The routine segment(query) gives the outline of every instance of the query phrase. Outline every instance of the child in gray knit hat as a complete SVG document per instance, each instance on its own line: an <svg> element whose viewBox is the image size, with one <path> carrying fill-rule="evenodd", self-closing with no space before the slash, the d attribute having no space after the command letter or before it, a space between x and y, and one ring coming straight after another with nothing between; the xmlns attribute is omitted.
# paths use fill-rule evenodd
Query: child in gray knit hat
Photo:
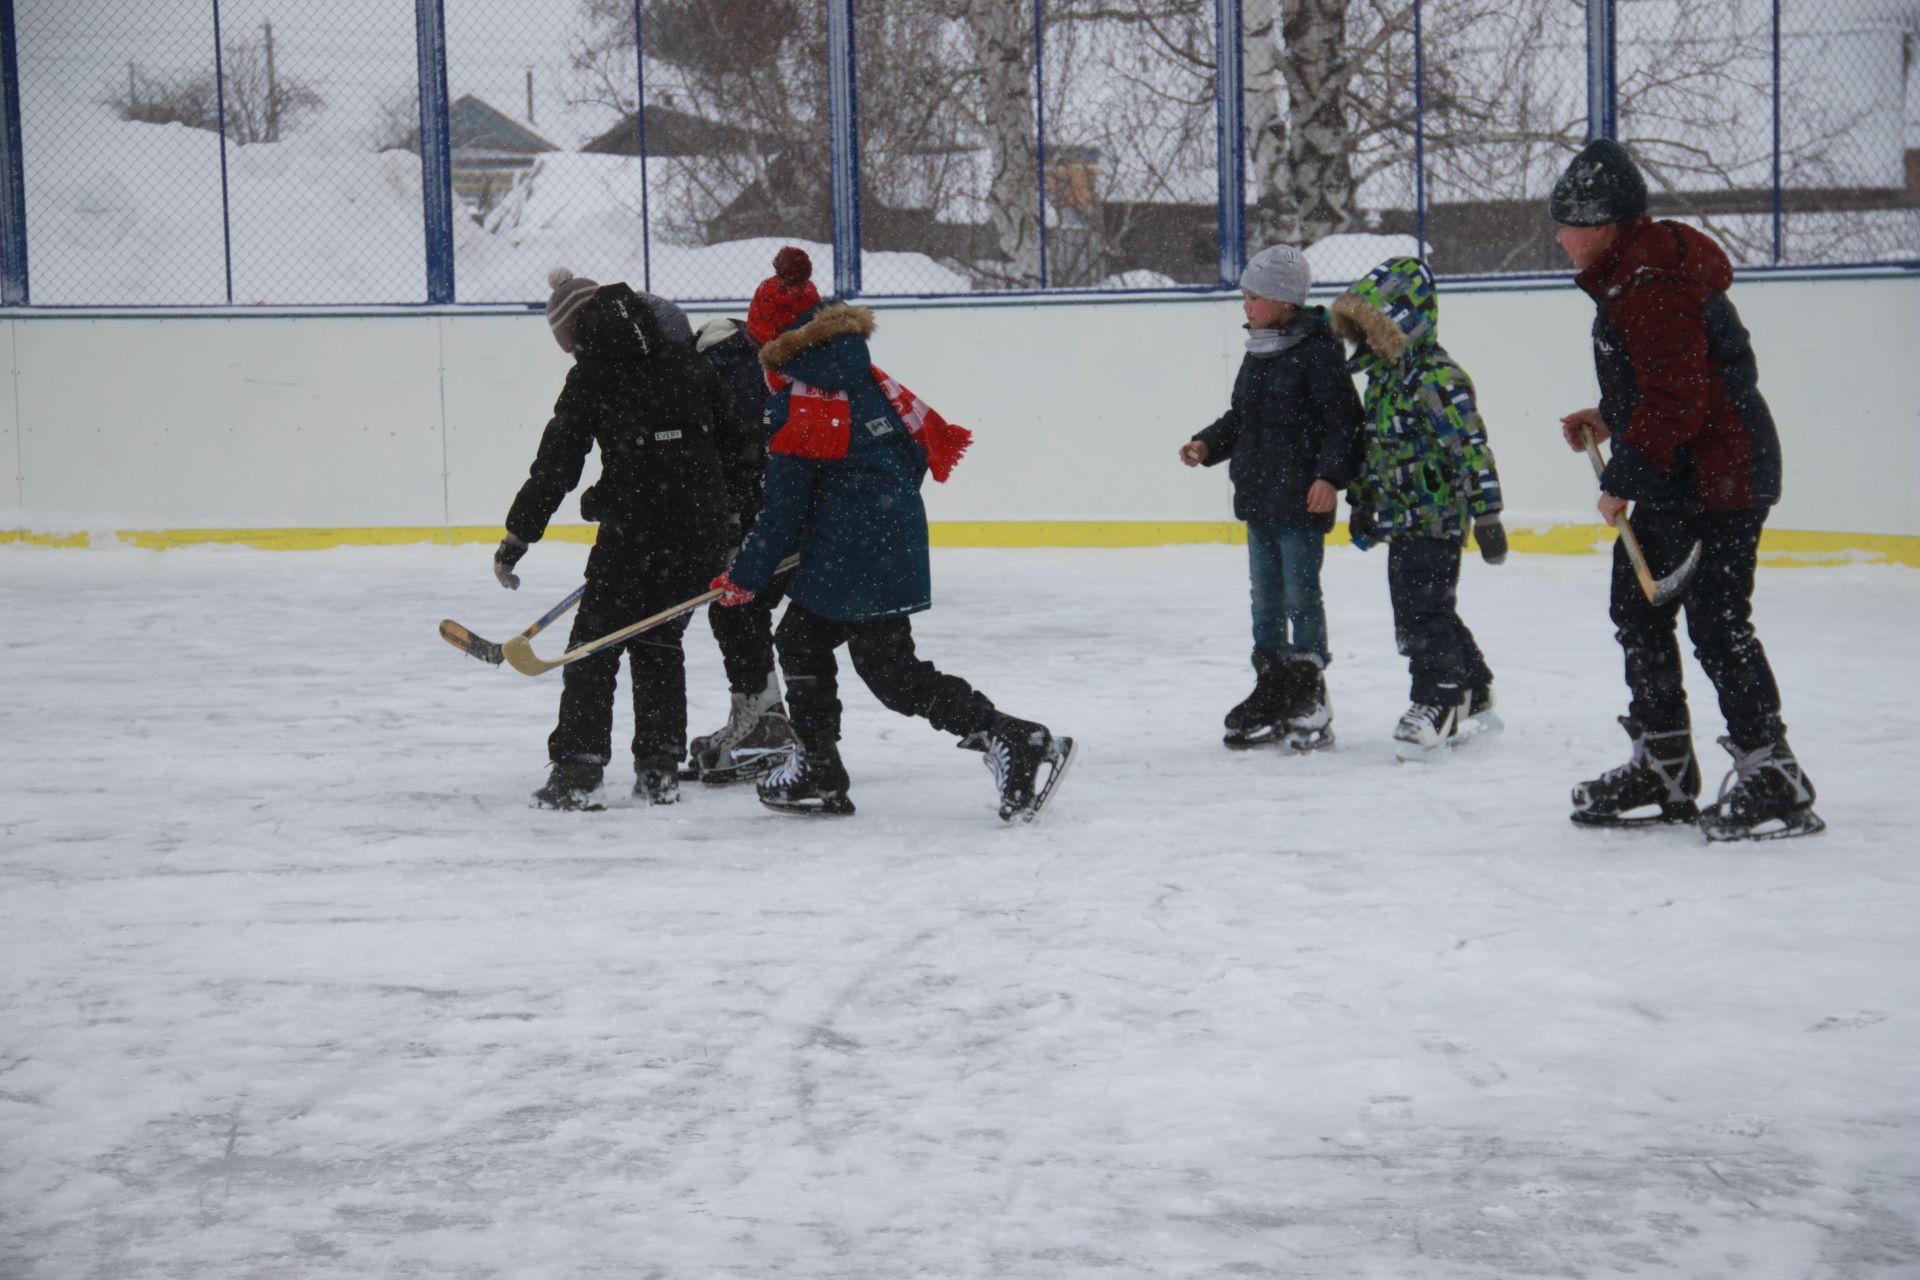
<svg viewBox="0 0 1920 1280"><path fill-rule="evenodd" d="M1330 655L1320 576L1325 536L1333 526L1338 491L1350 482L1358 462L1361 406L1324 308L1306 306L1312 273L1302 250L1285 244L1267 248L1250 260L1240 279L1248 345L1225 415L1180 447L1179 458L1189 467L1229 462L1235 517L1247 522L1256 689L1226 715L1225 744L1237 749L1279 742L1302 752L1332 745L1331 714L1323 672Z"/></svg>

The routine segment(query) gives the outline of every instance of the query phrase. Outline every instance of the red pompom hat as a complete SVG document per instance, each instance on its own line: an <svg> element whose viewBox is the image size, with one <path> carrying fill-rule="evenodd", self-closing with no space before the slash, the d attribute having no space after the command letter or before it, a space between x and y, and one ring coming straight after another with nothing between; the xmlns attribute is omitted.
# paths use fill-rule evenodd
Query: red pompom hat
<svg viewBox="0 0 1920 1280"><path fill-rule="evenodd" d="M790 244L779 251L773 261L774 275L762 282L755 292L748 311L747 324L748 333L755 342L764 345L780 334L796 319L820 303L820 295L811 281L812 265L808 253Z"/></svg>

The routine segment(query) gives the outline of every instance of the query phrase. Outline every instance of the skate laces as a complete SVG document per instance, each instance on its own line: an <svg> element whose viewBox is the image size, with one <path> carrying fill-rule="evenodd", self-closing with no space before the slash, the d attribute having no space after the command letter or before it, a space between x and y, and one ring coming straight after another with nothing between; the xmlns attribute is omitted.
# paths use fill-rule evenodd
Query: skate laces
<svg viewBox="0 0 1920 1280"><path fill-rule="evenodd" d="M776 749L774 753L782 757L767 776L766 783L769 787L783 787L798 781L804 775L804 768L800 751L794 746Z"/></svg>
<svg viewBox="0 0 1920 1280"><path fill-rule="evenodd" d="M997 791L1004 792L1006 776L1011 764L1011 753L1008 743L996 735L989 734L983 746L985 764L992 774Z"/></svg>
<svg viewBox="0 0 1920 1280"><path fill-rule="evenodd" d="M1737 795L1771 763L1775 744L1769 743L1752 751L1742 753L1732 749L1731 739L1721 739L1733 752L1733 766L1723 779L1716 803L1725 804L1731 795Z"/></svg>

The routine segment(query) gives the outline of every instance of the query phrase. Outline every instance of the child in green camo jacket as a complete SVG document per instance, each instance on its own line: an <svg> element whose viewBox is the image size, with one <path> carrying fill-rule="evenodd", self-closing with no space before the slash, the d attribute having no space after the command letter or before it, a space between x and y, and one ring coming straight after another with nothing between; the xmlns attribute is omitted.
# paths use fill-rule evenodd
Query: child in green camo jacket
<svg viewBox="0 0 1920 1280"><path fill-rule="evenodd" d="M1335 301L1332 310L1334 332L1355 345L1350 371L1367 374L1363 424L1364 462L1348 492L1352 541L1363 550L1379 541L1389 542L1388 573L1398 651L1410 660L1412 703L1392 734L1401 759L1412 759L1500 725L1493 713L1492 672L1455 606L1462 552L1469 524L1486 562L1500 564L1506 553L1500 485L1469 377L1436 341L1437 300L1433 278L1422 262L1406 256L1383 262Z"/></svg>

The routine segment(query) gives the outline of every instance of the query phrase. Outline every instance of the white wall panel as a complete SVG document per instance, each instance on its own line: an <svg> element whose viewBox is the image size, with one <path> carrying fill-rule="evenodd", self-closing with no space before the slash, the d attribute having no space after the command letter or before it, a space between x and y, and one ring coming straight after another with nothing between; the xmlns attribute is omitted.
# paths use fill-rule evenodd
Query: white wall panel
<svg viewBox="0 0 1920 1280"><path fill-rule="evenodd" d="M12 522L54 531L82 517L123 528L497 525L524 475L567 367L538 313L204 318L33 316L10 320L17 349L23 510ZM1222 411L1241 352L1238 303L1222 298L881 307L874 359L978 437L951 484L927 486L932 517L950 521L1205 521L1231 518L1224 468L1191 473L1173 457L1178 444ZM1920 363L1910 354L1920 276L1751 281L1735 286L1787 454L1787 497L1771 523L1778 528L1920 535ZM1557 417L1596 399L1588 336L1592 306L1572 289L1442 292L1441 338L1475 379L1515 523L1589 519L1594 483L1584 461L1560 443ZM572 502L555 519L578 521Z"/></svg>

